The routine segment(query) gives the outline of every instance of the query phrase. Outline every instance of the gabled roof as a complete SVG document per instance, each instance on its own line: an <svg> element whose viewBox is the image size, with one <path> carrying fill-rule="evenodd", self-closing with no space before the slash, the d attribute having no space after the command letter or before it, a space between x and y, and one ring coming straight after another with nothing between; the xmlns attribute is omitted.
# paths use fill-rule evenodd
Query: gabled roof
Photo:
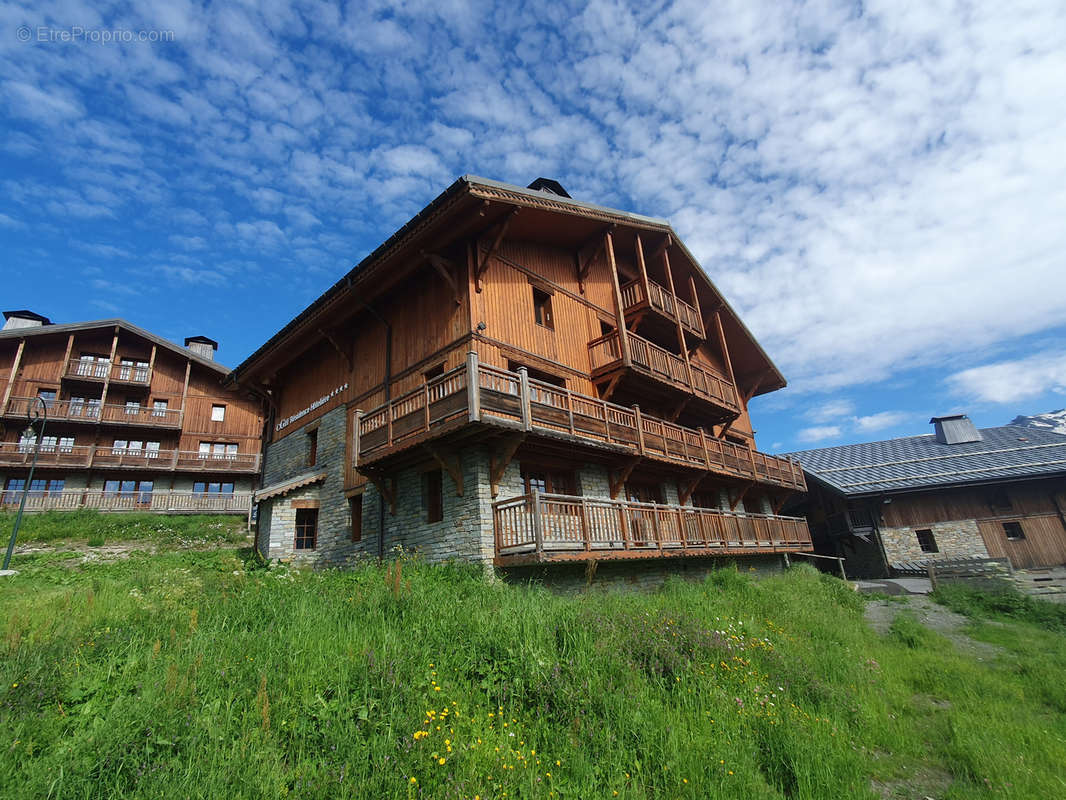
<svg viewBox="0 0 1066 800"><path fill-rule="evenodd" d="M117 318L75 323L53 324L45 326L13 329L0 331L0 340L60 334L104 328L112 328L117 326L160 346L224 375L228 374L229 368L214 361L200 356L188 349L171 342L127 321Z"/></svg>
<svg viewBox="0 0 1066 800"><path fill-rule="evenodd" d="M357 285L371 271L402 248L410 245L430 225L453 207L453 202L465 197L482 202L495 201L574 215L601 222L653 229L671 235L673 242L694 265L700 264L676 234L667 220L623 211L570 198L560 186L564 194L514 185L468 174L463 175L262 345L233 370L228 379L235 382L262 366L268 354L278 349L291 338L317 329L318 320L345 296L358 297L361 293ZM699 272L721 303L719 309L731 337L734 333L749 345L756 358L764 362L763 376L754 388L756 395L784 387L786 382L782 374L701 266ZM547 186L555 181L539 178L533 185Z"/></svg>
<svg viewBox="0 0 1066 800"><path fill-rule="evenodd" d="M788 455L799 461L809 476L845 496L857 496L1026 478L1045 477L1066 473L1066 436L1032 428L1010 425L980 430L982 441L947 445L939 443L933 434L796 452Z"/></svg>

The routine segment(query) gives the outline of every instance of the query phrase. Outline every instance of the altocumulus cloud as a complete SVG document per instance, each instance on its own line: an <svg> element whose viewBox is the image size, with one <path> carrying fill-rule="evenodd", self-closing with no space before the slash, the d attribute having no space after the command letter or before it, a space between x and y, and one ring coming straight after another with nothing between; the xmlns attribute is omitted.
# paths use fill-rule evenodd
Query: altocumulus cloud
<svg viewBox="0 0 1066 800"><path fill-rule="evenodd" d="M953 357L971 365L976 351L1066 324L1066 226L1060 224L1066 210L1066 5L931 2L909 7L884 0L862 3L696 2L627 6L612 0L528 5L410 1L397 8L307 0L258 8L189 1L132 5L47 1L4 6L5 29L46 24L175 30L175 42L91 47L21 44L12 36L0 39L0 101L5 112L4 157L28 166L2 180L7 235L54 230L54 241L23 243L23 263L54 264L66 225L92 225L93 237L165 267L167 279L196 286L218 283L216 264L251 261L256 271L227 273L228 290L244 295L250 347L284 321L252 311L267 301L264 287L284 280L290 313L323 289L323 272L336 276L464 171L523 183L540 174L560 179L576 197L669 218L799 391L831 391ZM811 429L876 430L848 411ZM975 378L961 371L952 385L976 387Z"/></svg>

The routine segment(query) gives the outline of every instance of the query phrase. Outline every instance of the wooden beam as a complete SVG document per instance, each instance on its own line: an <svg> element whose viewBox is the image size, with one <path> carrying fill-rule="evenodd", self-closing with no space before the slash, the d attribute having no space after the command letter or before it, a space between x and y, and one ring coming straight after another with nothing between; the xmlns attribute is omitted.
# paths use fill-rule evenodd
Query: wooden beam
<svg viewBox="0 0 1066 800"><path fill-rule="evenodd" d="M635 333L639 325L643 320L648 312L648 309L643 309L632 318L628 324L628 330L629 330Z"/></svg>
<svg viewBox="0 0 1066 800"><path fill-rule="evenodd" d="M25 338L20 338L16 354L3 398L2 408L6 413L9 402L14 382L16 378L24 351ZM66 367L64 364L64 372Z"/></svg>
<svg viewBox="0 0 1066 800"><path fill-rule="evenodd" d="M787 500L795 492L785 491L780 496L778 500L772 504L773 512L775 516L780 515L782 509Z"/></svg>
<svg viewBox="0 0 1066 800"><path fill-rule="evenodd" d="M611 499L616 499L619 493L629 478L633 470L640 461L639 457L630 458L618 471L609 471L608 475L610 495Z"/></svg>
<svg viewBox="0 0 1066 800"><path fill-rule="evenodd" d="M651 254L647 256L649 260L653 260L665 253L668 248L673 244L671 234L667 234L664 239L655 249Z"/></svg>
<svg viewBox="0 0 1066 800"><path fill-rule="evenodd" d="M453 298L456 305L461 305L461 295L457 279L458 269L451 261L435 253L427 253L423 250L422 253L434 268L451 288L453 292Z"/></svg>
<svg viewBox="0 0 1066 800"><path fill-rule="evenodd" d="M319 333L334 349L341 357L350 372L352 371L353 367L351 355L340 344L330 332L322 328L318 328Z"/></svg>
<svg viewBox="0 0 1066 800"><path fill-rule="evenodd" d="M107 401L107 395L117 350L119 327L115 325L107 371L101 393L101 414L97 420L102 419L103 406Z"/></svg>
<svg viewBox="0 0 1066 800"><path fill-rule="evenodd" d="M638 233L635 237L635 244L636 256L643 288L645 300L651 305L650 293L649 278L647 273L646 264L642 240Z"/></svg>
<svg viewBox="0 0 1066 800"><path fill-rule="evenodd" d="M754 482L748 482L739 488L735 496L730 496L730 510L735 510L750 489L754 486Z"/></svg>
<svg viewBox="0 0 1066 800"><path fill-rule="evenodd" d="M505 438L498 449L490 453L490 485L492 497L497 497L499 485L507 467L511 462L519 446L525 438L525 433L519 433Z"/></svg>
<svg viewBox="0 0 1066 800"><path fill-rule="evenodd" d="M692 304L695 309L700 322L701 332L705 337L705 328L702 315L702 311L700 306L696 284L692 272L689 272L688 278L691 298L692 296Z"/></svg>
<svg viewBox="0 0 1066 800"><path fill-rule="evenodd" d="M687 505L697 487L711 472L703 472L688 481L678 480L678 492L679 504L683 506Z"/></svg>
<svg viewBox="0 0 1066 800"><path fill-rule="evenodd" d="M461 462L459 454L451 451L443 451L430 443L425 444L426 449L442 469L450 475L456 487L456 492L457 496L463 496L464 492L463 476Z"/></svg>
<svg viewBox="0 0 1066 800"><path fill-rule="evenodd" d="M622 376L622 372L618 372L612 377L604 390L600 391L600 399L606 401L612 396Z"/></svg>
<svg viewBox="0 0 1066 800"><path fill-rule="evenodd" d="M613 232L616 226L612 223L605 228L588 242L581 245L578 249L578 270L577 274L582 293L584 293L583 284L592 264L599 255L603 252L607 235ZM593 248L589 255L582 261L579 254L591 244Z"/></svg>
<svg viewBox="0 0 1066 800"><path fill-rule="evenodd" d="M498 230L492 244L488 250L480 253L475 272L475 277L476 291L480 293L482 290L481 280L490 260L494 257L514 217L518 212L519 208L513 208L499 224Z"/></svg>
<svg viewBox="0 0 1066 800"><path fill-rule="evenodd" d="M62 376L66 374L69 366L71 355L75 338L72 332L68 337L62 368L60 374ZM156 347L153 344L153 353Z"/></svg>
<svg viewBox="0 0 1066 800"><path fill-rule="evenodd" d="M184 433L184 425L187 399L191 370L191 359L187 360L181 399L180 422L182 433Z"/></svg>
<svg viewBox="0 0 1066 800"><path fill-rule="evenodd" d="M678 306L676 288L674 283L670 261L665 248L661 254L669 288L673 301L674 320L679 347L685 367L690 391L695 391L693 375L689 359L683 327L680 320L680 314Z"/></svg>
<svg viewBox="0 0 1066 800"><path fill-rule="evenodd" d="M720 311L716 310L714 313L715 324L719 346L728 375L735 388L736 386L736 380L734 370L731 361L722 324Z"/></svg>
<svg viewBox="0 0 1066 800"><path fill-rule="evenodd" d="M157 354L157 345L153 344L150 355L148 370L149 380L149 384L153 383L154 371L154 366Z"/></svg>
<svg viewBox="0 0 1066 800"><path fill-rule="evenodd" d="M369 471L360 470L367 478L378 490L389 506L391 516L396 516L396 481L394 477L387 477L381 474Z"/></svg>
<svg viewBox="0 0 1066 800"><path fill-rule="evenodd" d="M608 231L604 236L604 244L607 256L609 272L611 276L616 308L616 325L620 342L623 365L628 368L632 363L624 318L624 311L622 303L617 265L615 259L612 234Z"/></svg>
<svg viewBox="0 0 1066 800"><path fill-rule="evenodd" d="M675 422L688 403L691 399L693 395L685 395L679 402L676 407L672 410L668 416L668 420L671 422Z"/></svg>

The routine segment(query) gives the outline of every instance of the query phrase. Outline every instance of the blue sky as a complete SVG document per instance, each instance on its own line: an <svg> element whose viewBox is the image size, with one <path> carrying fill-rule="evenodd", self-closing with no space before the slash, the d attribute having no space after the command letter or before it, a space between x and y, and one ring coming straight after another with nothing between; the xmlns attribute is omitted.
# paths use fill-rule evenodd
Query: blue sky
<svg viewBox="0 0 1066 800"><path fill-rule="evenodd" d="M789 388L752 403L761 448L779 451L926 432L932 414L966 411L982 426L1066 406L1066 6L1053 0L1033 3L581 3L211 4L171 1L129 5L65 1L0 5L0 246L4 308L31 308L60 322L120 316L172 339L203 333L221 341L219 360L234 366L451 182L468 172L524 185L539 175L558 178L574 197L669 219L790 381Z"/></svg>

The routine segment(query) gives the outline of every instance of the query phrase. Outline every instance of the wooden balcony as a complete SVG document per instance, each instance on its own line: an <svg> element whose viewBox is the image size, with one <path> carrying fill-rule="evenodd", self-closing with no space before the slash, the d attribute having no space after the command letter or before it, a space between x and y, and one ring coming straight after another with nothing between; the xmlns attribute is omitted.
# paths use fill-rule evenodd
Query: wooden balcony
<svg viewBox="0 0 1066 800"><path fill-rule="evenodd" d="M63 377L74 380L102 383L106 381L131 386L139 386L146 387L150 385L152 371L150 367L100 361L84 361L80 359L72 359L67 362Z"/></svg>
<svg viewBox="0 0 1066 800"><path fill-rule="evenodd" d="M145 471L254 474L259 472L259 454L205 455L195 451L159 450L116 448L101 445L93 446L74 445L66 446L42 444L37 461L38 467L70 467L81 468L134 469ZM0 466L28 467L33 462L33 448L18 442L0 442Z"/></svg>
<svg viewBox="0 0 1066 800"><path fill-rule="evenodd" d="M627 330L625 335L629 345L632 367L637 371L675 389L693 394L732 416L739 414L740 410L736 389L729 380L695 364L686 364L682 358L655 344ZM588 346L593 376L605 375L625 368L619 333L615 331L590 342Z"/></svg>
<svg viewBox="0 0 1066 800"><path fill-rule="evenodd" d="M705 333L701 316L695 307L670 293L668 289L651 280L648 281L647 293L641 280L636 279L621 287L622 306L626 314L632 314L648 308L670 319L679 321L684 331L699 339L704 339Z"/></svg>
<svg viewBox="0 0 1066 800"><path fill-rule="evenodd" d="M498 502L493 505L496 564L501 566L589 560L724 556L747 554L805 552L813 549L807 524L804 518L744 513L693 507L639 503L534 492L533 494Z"/></svg>
<svg viewBox="0 0 1066 800"><path fill-rule="evenodd" d="M161 513L196 513L249 514L252 502L252 493L208 494L163 491L145 492L110 492L77 489L58 492L31 492L27 495L25 511L32 512L59 510L142 511ZM0 509L11 510L17 508L22 496L22 491L2 491L0 495Z"/></svg>
<svg viewBox="0 0 1066 800"><path fill-rule="evenodd" d="M182 422L182 414L180 409L163 409L117 404L104 404L65 400L55 400L47 408L48 420L91 424L126 425L175 430L180 429ZM35 403L36 398L15 397L10 400L4 416L25 418L28 412Z"/></svg>
<svg viewBox="0 0 1066 800"><path fill-rule="evenodd" d="M802 468L797 462L771 456L706 435L704 431L682 426L644 414L636 407L629 408L567 390L515 373L480 364L472 353L467 364L450 371L376 409L359 415L355 446L356 466L373 464L406 449L475 423L528 431L630 456L634 455L702 471L786 487L800 492L806 489Z"/></svg>

